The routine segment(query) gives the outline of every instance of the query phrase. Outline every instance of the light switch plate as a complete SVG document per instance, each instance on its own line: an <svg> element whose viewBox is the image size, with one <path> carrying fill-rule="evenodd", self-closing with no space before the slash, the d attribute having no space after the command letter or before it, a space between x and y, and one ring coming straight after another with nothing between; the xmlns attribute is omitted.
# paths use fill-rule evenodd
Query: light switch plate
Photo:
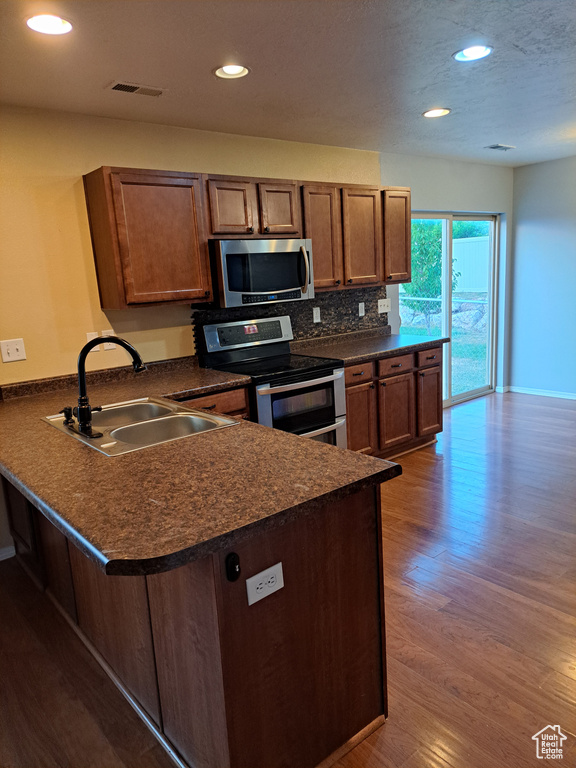
<svg viewBox="0 0 576 768"><path fill-rule="evenodd" d="M9 362L21 360L25 360L26 356L23 339L13 339L0 341L0 346L2 361L6 363Z"/></svg>
<svg viewBox="0 0 576 768"><path fill-rule="evenodd" d="M359 308L359 316L362 317L365 315L365 303L360 301L358 306Z"/></svg>
<svg viewBox="0 0 576 768"><path fill-rule="evenodd" d="M248 605L252 605L284 587L282 563L280 562L246 580L246 587L247 591Z"/></svg>
<svg viewBox="0 0 576 768"><path fill-rule="evenodd" d="M379 299L378 302L378 311L379 313L383 313L391 311L391 300L389 299Z"/></svg>
<svg viewBox="0 0 576 768"><path fill-rule="evenodd" d="M313 323L317 323L321 322L321 316L320 307L314 307L313 310Z"/></svg>

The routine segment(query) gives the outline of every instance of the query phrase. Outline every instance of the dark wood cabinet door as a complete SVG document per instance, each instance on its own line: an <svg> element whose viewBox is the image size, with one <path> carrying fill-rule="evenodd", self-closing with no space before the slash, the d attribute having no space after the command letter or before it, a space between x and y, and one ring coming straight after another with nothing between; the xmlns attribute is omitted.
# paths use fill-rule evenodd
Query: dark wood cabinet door
<svg viewBox="0 0 576 768"><path fill-rule="evenodd" d="M301 229L301 222L299 198L297 185L292 183L259 183L260 217L260 232L265 235L272 234L289 234L300 235Z"/></svg>
<svg viewBox="0 0 576 768"><path fill-rule="evenodd" d="M418 422L418 436L431 435L442 431L443 422L442 399L442 378L440 366L435 366L417 372L417 400Z"/></svg>
<svg viewBox="0 0 576 768"><path fill-rule="evenodd" d="M411 440L415 437L415 406L414 373L406 373L379 380L378 384L379 400L379 431L380 449L384 450L396 445Z"/></svg>
<svg viewBox="0 0 576 768"><path fill-rule="evenodd" d="M399 283L410 282L411 278L411 191L406 188L388 188L383 191L384 225L384 278L386 283Z"/></svg>
<svg viewBox="0 0 576 768"><path fill-rule="evenodd" d="M312 239L314 274L314 285L316 289L325 288L334 288L342 285L343 275L342 234L341 197L340 189L334 186L322 185L317 186L303 185L302 190L304 225L304 237Z"/></svg>
<svg viewBox="0 0 576 768"><path fill-rule="evenodd" d="M212 234L223 234L248 235L257 233L259 227L258 214L257 189L256 184L247 180L219 179L208 179L209 208L210 212L210 230Z"/></svg>
<svg viewBox="0 0 576 768"><path fill-rule="evenodd" d="M377 396L375 384L371 381L367 383L347 388L346 393L347 446L349 450L370 454L378 452L377 429Z"/></svg>
<svg viewBox="0 0 576 768"><path fill-rule="evenodd" d="M201 186L200 177L183 178L151 173L134 174L121 172L111 175L119 247L124 282L126 302L129 305L176 300L204 300L210 290L209 282L206 240L202 233L202 219L200 211Z"/></svg>
<svg viewBox="0 0 576 768"><path fill-rule="evenodd" d="M40 543L37 518L40 514L20 492L2 476L2 486L6 502L8 519L10 532L13 538L17 556L20 561L40 584L44 587L44 565Z"/></svg>
<svg viewBox="0 0 576 768"><path fill-rule="evenodd" d="M382 282L382 272L383 268L382 257L383 244L382 238L381 201L380 190L375 188L342 188L343 223L344 275L346 285L357 285L376 284Z"/></svg>
<svg viewBox="0 0 576 768"><path fill-rule="evenodd" d="M59 604L73 620L77 621L75 598L67 539L43 514L38 513L38 526L41 542L47 587Z"/></svg>
<svg viewBox="0 0 576 768"><path fill-rule="evenodd" d="M70 546L70 555L79 627L126 687L156 722L160 723L159 703L146 583L144 576L108 576L75 547Z"/></svg>

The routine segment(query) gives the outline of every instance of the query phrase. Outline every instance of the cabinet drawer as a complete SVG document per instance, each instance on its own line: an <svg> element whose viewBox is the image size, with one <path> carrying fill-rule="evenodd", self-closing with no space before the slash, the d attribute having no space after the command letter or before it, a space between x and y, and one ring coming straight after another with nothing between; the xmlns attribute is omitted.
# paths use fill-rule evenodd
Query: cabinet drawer
<svg viewBox="0 0 576 768"><path fill-rule="evenodd" d="M232 413L238 411L248 411L247 393L245 388L238 389L222 392L216 392L208 395L192 398L184 402L191 407L207 409L222 413Z"/></svg>
<svg viewBox="0 0 576 768"><path fill-rule="evenodd" d="M354 365L345 368L345 382L346 386L359 384L365 381L370 381L373 376L373 365L372 361L367 363Z"/></svg>
<svg viewBox="0 0 576 768"><path fill-rule="evenodd" d="M378 361L378 376L381 377L391 375L397 373L402 373L414 369L414 354L406 354L384 359Z"/></svg>
<svg viewBox="0 0 576 768"><path fill-rule="evenodd" d="M442 350L441 346L436 348L428 349L417 353L418 359L418 366L419 368L432 365L437 365L441 364L442 360Z"/></svg>

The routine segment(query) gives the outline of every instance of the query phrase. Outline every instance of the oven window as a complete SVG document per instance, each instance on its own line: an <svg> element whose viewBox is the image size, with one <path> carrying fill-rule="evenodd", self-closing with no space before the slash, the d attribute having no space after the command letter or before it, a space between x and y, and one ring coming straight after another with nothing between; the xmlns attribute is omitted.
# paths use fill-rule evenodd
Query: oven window
<svg viewBox="0 0 576 768"><path fill-rule="evenodd" d="M303 393L286 396L274 400L272 404L272 411L274 421L298 414L303 414L325 408L330 407L333 403L333 392L332 388L322 388Z"/></svg>
<svg viewBox="0 0 576 768"><path fill-rule="evenodd" d="M293 252L259 253L227 253L226 260L229 289L234 292L249 293L266 293L284 290L296 289L302 286L304 281L303 258L299 251Z"/></svg>
<svg viewBox="0 0 576 768"><path fill-rule="evenodd" d="M301 389L293 392L275 394L271 395L272 426L281 430L298 433L309 431L333 423L336 416L333 385L331 381L329 384L325 384L310 386L303 385Z"/></svg>

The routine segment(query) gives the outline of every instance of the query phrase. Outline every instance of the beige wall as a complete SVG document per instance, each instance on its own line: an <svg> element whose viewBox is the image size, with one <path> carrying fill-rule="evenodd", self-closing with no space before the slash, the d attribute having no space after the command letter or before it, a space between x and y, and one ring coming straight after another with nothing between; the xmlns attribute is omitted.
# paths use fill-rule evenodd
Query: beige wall
<svg viewBox="0 0 576 768"><path fill-rule="evenodd" d="M86 332L111 329L134 344L147 362L193 353L189 306L179 306L104 312L100 309L81 175L103 165L111 165L309 180L380 184L379 153L200 131L38 110L3 108L0 119L0 339L24 338L27 361L0 364L0 384L73 373L79 350L86 341ZM129 363L125 352L119 350L95 352L89 356L89 369L108 368Z"/></svg>

